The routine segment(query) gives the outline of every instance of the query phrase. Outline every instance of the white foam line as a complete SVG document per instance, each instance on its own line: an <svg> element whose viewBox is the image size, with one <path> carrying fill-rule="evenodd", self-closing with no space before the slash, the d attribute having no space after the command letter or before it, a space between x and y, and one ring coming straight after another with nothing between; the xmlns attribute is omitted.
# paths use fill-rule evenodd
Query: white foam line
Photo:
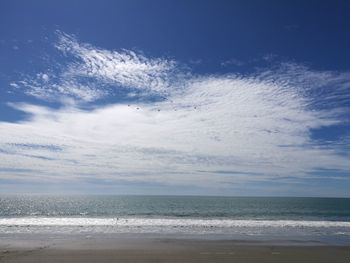
<svg viewBox="0 0 350 263"><path fill-rule="evenodd" d="M188 219L150 218L72 218L62 218L54 217L56 218L44 217L25 217L21 218L0 218L0 226L109 226L132 227L155 227L159 226L170 227L350 227L350 222L340 221L309 221L287 220L244 220L222 219Z"/></svg>

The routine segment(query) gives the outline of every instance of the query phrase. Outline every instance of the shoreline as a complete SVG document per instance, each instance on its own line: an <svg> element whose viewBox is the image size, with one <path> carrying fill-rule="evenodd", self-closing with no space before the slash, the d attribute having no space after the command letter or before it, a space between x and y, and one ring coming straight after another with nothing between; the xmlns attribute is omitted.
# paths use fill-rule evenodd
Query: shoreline
<svg viewBox="0 0 350 263"><path fill-rule="evenodd" d="M63 262L148 262L261 262L349 262L350 254L350 246L332 246L323 244L277 243L222 240L207 240L163 238L125 237L107 237L93 236L86 238L75 236L69 236L58 238L53 237L33 236L26 239L0 239L0 262L18 262L22 263L46 262L50 263Z"/></svg>

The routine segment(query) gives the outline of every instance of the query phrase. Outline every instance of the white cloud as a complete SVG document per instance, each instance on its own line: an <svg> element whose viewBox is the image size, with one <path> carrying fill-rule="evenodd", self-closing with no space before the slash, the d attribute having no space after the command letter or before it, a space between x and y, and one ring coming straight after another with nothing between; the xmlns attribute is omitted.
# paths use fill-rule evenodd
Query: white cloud
<svg viewBox="0 0 350 263"><path fill-rule="evenodd" d="M114 105L87 112L73 107L56 110L26 104L16 105L18 109L32 114L31 120L19 123L1 123L2 136L1 140L1 166L36 170L35 177L69 179L89 176L119 180L162 182L173 184L185 184L215 186L228 182L265 179L273 177L288 176L302 177L317 168L350 169L349 165L345 158L335 154L334 150L326 150L316 146L310 146L309 129L336 124L337 120L332 119L322 112L306 110L302 99L291 90L284 90L272 83L262 83L251 80L224 78L205 78L194 81L183 94L172 97L172 101L165 101L154 104L126 105ZM61 151L51 150L50 145ZM216 173L216 171L226 171L226 173ZM37 170L41 171L39 177Z"/></svg>
<svg viewBox="0 0 350 263"><path fill-rule="evenodd" d="M39 75L42 79L44 82L48 82L49 80L49 76L46 74L44 73Z"/></svg>
<svg viewBox="0 0 350 263"><path fill-rule="evenodd" d="M175 70L176 63L172 60L155 58L151 59L129 50L115 51L111 51L99 49L86 44L80 44L72 37L61 33L59 42L57 46L58 49L79 59L71 66L66 74L76 76L93 77L103 81L111 82L122 86L159 92L166 90L170 85L169 73Z"/></svg>
<svg viewBox="0 0 350 263"><path fill-rule="evenodd" d="M172 84L176 78L178 87L180 83L179 79L183 77L182 73L175 74L177 70L176 64L173 60L156 58L148 58L141 54L130 50L112 51L105 50L93 47L87 44L81 44L72 36L59 32L58 33L59 42L54 46L67 57L69 57L68 62L64 60L54 66L50 65L55 70L50 69L50 75L46 72L39 73L35 77L29 76L24 80L14 84L21 86L27 94L43 99L50 100L55 100L60 96L72 97L77 100L88 102L97 100L108 95L113 96L119 89L135 89L143 92L167 95Z"/></svg>
<svg viewBox="0 0 350 263"><path fill-rule="evenodd" d="M127 91L128 96L136 96L135 89L150 94L166 95L168 99L132 104L112 104L108 106L101 106L89 111L80 109L73 103L57 110L28 104L15 104L14 107L31 115L30 119L17 123L0 123L0 166L8 169L0 177L36 180L102 180L155 182L169 184L192 185L210 187L225 187L251 181L288 177L299 178L311 177L310 173L318 169L334 169L350 172L349 156L339 154L338 146L326 148L314 142L310 136L310 130L339 124L344 113L349 112L345 105L349 100L350 75L346 73L312 71L303 66L292 64L283 64L272 70L266 70L250 76L193 76L176 68L176 63L166 59L150 59L130 51L117 52L98 49L85 44L80 44L72 37L62 35L57 47L68 55L73 55L76 59L63 70L61 75L52 77L52 73L39 73L31 83L25 82L29 94L39 97L72 97L79 100L90 101L111 94L114 90L106 89L103 83L115 83ZM78 77L93 77L92 84L82 84ZM14 167L22 172L8 172ZM179 76L186 76L181 81Z"/></svg>
<svg viewBox="0 0 350 263"><path fill-rule="evenodd" d="M230 65L238 66L238 67L246 65L247 63L238 59L233 58L228 60L227 60L221 63L221 66L223 67L232 66Z"/></svg>

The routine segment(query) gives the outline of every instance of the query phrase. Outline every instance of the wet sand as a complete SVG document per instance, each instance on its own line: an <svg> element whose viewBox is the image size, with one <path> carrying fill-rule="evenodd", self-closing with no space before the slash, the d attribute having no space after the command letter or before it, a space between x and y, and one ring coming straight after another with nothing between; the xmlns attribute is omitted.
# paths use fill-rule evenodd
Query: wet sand
<svg viewBox="0 0 350 263"><path fill-rule="evenodd" d="M295 244L291 245L285 244L277 244L231 241L164 239L112 238L85 238L57 239L53 236L48 239L22 239L13 240L1 238L0 243L0 262L38 263L43 262L51 263L60 262L74 263L79 262L162 262L244 262L284 262L313 263L331 262L333 263L350 262L350 246L330 246L310 244Z"/></svg>

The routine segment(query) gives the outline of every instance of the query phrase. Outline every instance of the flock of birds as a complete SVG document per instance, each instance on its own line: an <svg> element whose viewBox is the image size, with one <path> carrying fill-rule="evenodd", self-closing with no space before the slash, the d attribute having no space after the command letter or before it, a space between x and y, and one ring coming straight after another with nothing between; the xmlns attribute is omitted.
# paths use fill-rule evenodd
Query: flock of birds
<svg viewBox="0 0 350 263"><path fill-rule="evenodd" d="M136 107L136 110L140 110L140 107ZM128 103L128 107L131 107L133 105L129 104ZM195 107L194 105L193 109L197 109L196 105ZM158 109L156 110L159 112L162 110ZM176 107L174 110L175 111L177 111Z"/></svg>
<svg viewBox="0 0 350 263"><path fill-rule="evenodd" d="M169 101L172 105L173 103L173 101L167 97L165 96L160 96L159 98L164 100L167 101ZM138 105L136 108L136 110L140 110L141 109ZM193 109L196 110L197 108L197 106L193 106ZM129 107L132 107L132 105L130 104L126 105ZM162 110L159 108L156 110L159 112ZM178 110L174 107L173 110L176 111Z"/></svg>

